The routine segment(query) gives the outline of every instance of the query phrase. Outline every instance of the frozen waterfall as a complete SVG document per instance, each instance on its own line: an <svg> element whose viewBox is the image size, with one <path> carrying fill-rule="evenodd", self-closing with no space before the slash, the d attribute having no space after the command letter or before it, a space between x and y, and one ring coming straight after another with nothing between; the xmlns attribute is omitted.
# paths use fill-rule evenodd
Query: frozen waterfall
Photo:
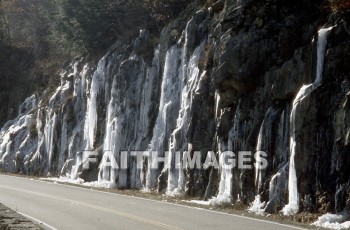
<svg viewBox="0 0 350 230"><path fill-rule="evenodd" d="M185 182L183 169L184 165L179 165L180 167L175 167L176 162L175 158L176 158L175 154L181 154L181 161L182 159L182 155L184 151L188 151L188 144L186 136L187 129L191 118L190 114L192 106L192 100L196 91L200 76L199 73L198 63L202 53L204 44L203 44L196 48L187 64L185 56L187 55L182 55L182 59L183 73L179 75L183 77L181 77L181 93L180 100L181 105L178 114L176 123L176 127L172 134L170 139L169 162L170 166L168 175L167 188L167 195L173 196L182 194L184 191ZM182 52L186 52L185 47ZM176 151L182 151L177 153Z"/></svg>
<svg viewBox="0 0 350 230"><path fill-rule="evenodd" d="M182 79L179 78L179 59L181 56L181 49L174 45L167 52L166 56L162 82L161 87L161 92L160 103L159 107L158 114L155 126L153 130L153 136L150 145L150 150L159 153L165 153L168 143L174 124L170 123L171 119L168 119L169 116L173 116L173 113L177 111L179 106L180 96L181 89L180 88ZM158 163L156 159L149 159L147 168L145 189L152 189L156 187L157 183L157 178L160 172L156 168Z"/></svg>
<svg viewBox="0 0 350 230"><path fill-rule="evenodd" d="M282 211L285 215L289 215L297 213L299 210L299 198L297 182L297 178L295 162L296 149L297 145L296 132L296 119L298 119L299 114L301 105L304 99L310 95L312 91L316 89L322 82L322 78L324 62L327 39L329 34L333 27L322 29L318 32L317 53L317 61L316 80L311 84L302 86L302 87L294 99L293 104L290 120L291 135L290 140L290 151L289 174L288 186L289 194L289 203L284 207Z"/></svg>

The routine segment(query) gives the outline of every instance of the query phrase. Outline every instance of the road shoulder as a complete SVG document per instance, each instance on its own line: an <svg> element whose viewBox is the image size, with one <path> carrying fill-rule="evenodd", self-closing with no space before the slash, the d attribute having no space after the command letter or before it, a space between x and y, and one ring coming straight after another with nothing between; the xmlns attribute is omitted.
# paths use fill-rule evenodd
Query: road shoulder
<svg viewBox="0 0 350 230"><path fill-rule="evenodd" d="M42 228L35 224L34 223L23 216L19 214L0 203L0 230L14 229L15 230L25 229L34 230L41 230Z"/></svg>

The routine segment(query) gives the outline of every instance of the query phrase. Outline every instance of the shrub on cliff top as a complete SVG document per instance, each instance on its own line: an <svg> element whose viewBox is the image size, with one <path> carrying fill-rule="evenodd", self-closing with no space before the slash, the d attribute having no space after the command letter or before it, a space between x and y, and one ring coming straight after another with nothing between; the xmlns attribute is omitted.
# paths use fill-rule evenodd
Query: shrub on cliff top
<svg viewBox="0 0 350 230"><path fill-rule="evenodd" d="M350 0L329 0L329 4L332 10L334 11L338 11L349 10L350 8Z"/></svg>

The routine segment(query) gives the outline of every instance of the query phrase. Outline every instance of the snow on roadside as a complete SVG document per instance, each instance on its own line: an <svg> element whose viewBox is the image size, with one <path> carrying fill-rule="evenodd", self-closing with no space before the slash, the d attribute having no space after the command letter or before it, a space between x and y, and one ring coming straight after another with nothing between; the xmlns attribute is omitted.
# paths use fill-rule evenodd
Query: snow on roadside
<svg viewBox="0 0 350 230"><path fill-rule="evenodd" d="M217 206L228 204L230 204L232 201L233 200L229 197L221 195L219 195L217 196L212 198L207 201L201 200L192 200L188 201L184 200L184 202L192 203L194 204L205 205L210 206L208 205Z"/></svg>
<svg viewBox="0 0 350 230"><path fill-rule="evenodd" d="M318 218L318 220L311 225L313 225L319 227L331 229L335 230L348 229L350 228L350 221L347 221L350 217L349 213L332 214L328 213Z"/></svg>
<svg viewBox="0 0 350 230"><path fill-rule="evenodd" d="M266 202L261 202L261 200L260 195L257 195L251 206L248 210L248 212L252 212L258 215L264 215L265 213L264 209L265 211Z"/></svg>
<svg viewBox="0 0 350 230"><path fill-rule="evenodd" d="M112 188L109 182L100 182L96 181L92 182L85 182L83 179L79 178L74 180L66 177L62 177L58 178L51 177L49 178L40 178L40 180L47 181L63 183L67 183L80 185L88 187L101 188Z"/></svg>
<svg viewBox="0 0 350 230"><path fill-rule="evenodd" d="M185 200L181 200L184 202L196 204L203 205L210 205L210 202L209 201L199 200L189 200L191 201Z"/></svg>

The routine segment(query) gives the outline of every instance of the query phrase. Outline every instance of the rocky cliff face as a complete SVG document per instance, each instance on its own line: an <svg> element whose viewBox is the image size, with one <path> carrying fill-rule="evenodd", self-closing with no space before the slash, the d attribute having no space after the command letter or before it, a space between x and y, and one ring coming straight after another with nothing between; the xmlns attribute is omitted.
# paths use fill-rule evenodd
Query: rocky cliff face
<svg viewBox="0 0 350 230"><path fill-rule="evenodd" d="M36 175L48 175L95 181L104 186L150 190L154 189L172 196L178 195L199 196L209 200L211 204L238 202L248 203L254 201L256 211L275 212L283 210L285 214L293 214L299 211L339 211L350 208L350 188L349 184L350 150L350 106L348 101L350 93L350 12L330 14L322 10L322 4L315 1L246 1L221 0L199 7L191 6L199 11L189 10L164 28L159 38L159 44L151 48L153 40L147 30L141 31L139 37L127 44L117 42L95 66L84 59L77 60L61 71L61 84L53 95L32 95L20 107L17 119L7 122L0 132L0 166L3 171ZM147 151L170 152L169 165L176 165L176 151L188 151L190 156L199 150L203 164L209 151L214 151L223 166L223 152L228 151L265 151L268 164L267 168L245 169L208 168L194 169L185 166L183 170L163 165L158 169L152 167L157 161L142 155L142 166L138 167L137 156L127 153L127 168L113 169L110 165L111 156L119 162L124 156L122 151ZM87 160L86 152L95 152L96 158L87 171L82 169ZM182 152L180 157L188 157Z"/></svg>

